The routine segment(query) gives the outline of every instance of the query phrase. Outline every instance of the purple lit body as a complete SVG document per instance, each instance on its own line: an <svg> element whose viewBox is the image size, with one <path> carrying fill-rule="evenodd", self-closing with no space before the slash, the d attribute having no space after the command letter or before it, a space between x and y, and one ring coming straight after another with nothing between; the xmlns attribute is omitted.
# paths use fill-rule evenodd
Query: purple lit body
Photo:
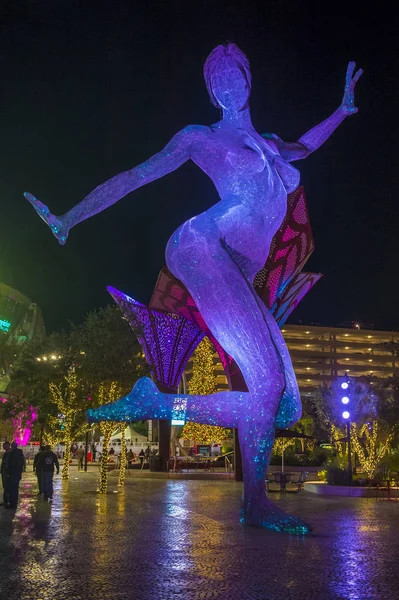
<svg viewBox="0 0 399 600"><path fill-rule="evenodd" d="M110 206L130 192L173 171L190 159L212 179L220 200L208 210L186 222L176 230L167 244L166 259L168 268L185 285L213 336L238 365L244 377L249 392L222 392L207 396L179 396L161 393L150 379L142 378L129 395L112 404L88 412L89 421L161 418L171 420L175 399L183 405L188 420L227 427L238 427L244 465L244 487L242 522L275 530L303 533L310 529L303 522L282 512L265 496L265 477L274 440L275 427L289 427L301 417L301 401L289 353L275 320L253 288L253 278L265 264L273 237L281 225L287 210L287 195L299 185L299 172L289 163L305 158L323 144L348 115L355 112L353 90L361 71L353 77L355 63L349 63L343 101L340 107L328 118L293 143L285 143L275 134L260 135L252 125L249 106L251 79L248 59L233 43L215 48L205 63L204 74L212 102L222 110L222 119L211 126L191 125L178 132L163 150L142 164L111 179L97 188L63 217L53 216L47 207L29 194L25 195L62 245L66 241L70 228Z"/></svg>

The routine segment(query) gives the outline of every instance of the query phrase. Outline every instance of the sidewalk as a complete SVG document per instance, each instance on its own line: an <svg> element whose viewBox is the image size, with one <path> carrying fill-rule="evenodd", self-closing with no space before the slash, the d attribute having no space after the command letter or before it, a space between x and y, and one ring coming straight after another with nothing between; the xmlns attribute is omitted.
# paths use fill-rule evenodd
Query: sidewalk
<svg viewBox="0 0 399 600"><path fill-rule="evenodd" d="M152 473L127 479L125 488L117 488L117 477L110 475L107 495L96 494L98 475L95 470L85 473L72 469L68 483L56 477L54 501L52 505L38 499L35 478L32 473L24 474L21 484L21 499L17 513L0 508L0 599L11 600L379 600L383 598L397 598L397 575L399 503L386 503L359 498L327 498L304 493L273 496L273 501L286 511L301 517L312 525L314 532L303 538L240 525L239 518L242 484L229 479L209 480L168 479L164 474Z"/></svg>

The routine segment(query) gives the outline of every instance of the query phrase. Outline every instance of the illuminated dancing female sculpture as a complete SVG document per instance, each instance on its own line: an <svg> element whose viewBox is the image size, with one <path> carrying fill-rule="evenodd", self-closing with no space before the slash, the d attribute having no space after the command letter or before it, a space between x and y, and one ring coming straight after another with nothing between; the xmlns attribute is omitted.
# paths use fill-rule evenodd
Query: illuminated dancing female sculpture
<svg viewBox="0 0 399 600"><path fill-rule="evenodd" d="M212 334L238 364L246 381L249 392L222 392L207 396L177 396L160 392L149 378L139 380L129 395L112 404L88 412L88 419L93 422L104 420L170 419L175 401L185 405L187 420L238 429L244 465L244 487L242 522L271 529L302 533L310 528L297 518L286 515L267 498L265 492L265 476L273 444L275 428L292 426L301 416L300 396L289 354L277 324L253 289L252 280L265 263L270 244L286 213L287 197L299 184L299 172L288 163L305 158L322 145L344 119L357 111L354 105L354 87L361 74L361 69L353 76L355 64L349 62L342 104L330 117L304 135L295 143L286 143L273 134L262 136L255 131L251 121L249 102L251 77L248 60L236 45L230 43L215 48L205 62L204 75L212 103L222 109L222 119L211 126L190 125L176 134L164 149L139 166L118 175L98 187L62 217L56 217L38 200L29 194L25 194L43 220L48 224L60 243L64 244L72 227L110 206L132 191L173 171L190 159L212 179L220 198L214 206L184 223L171 237L166 248L167 267L187 287Z"/></svg>

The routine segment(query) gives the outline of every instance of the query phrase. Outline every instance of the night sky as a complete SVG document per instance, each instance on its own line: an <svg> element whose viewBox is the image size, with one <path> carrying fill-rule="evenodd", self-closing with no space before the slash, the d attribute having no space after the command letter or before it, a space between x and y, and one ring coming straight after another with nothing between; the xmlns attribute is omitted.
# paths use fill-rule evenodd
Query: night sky
<svg viewBox="0 0 399 600"><path fill-rule="evenodd" d="M219 112L209 102L202 76L203 62L214 46L227 40L236 42L251 60L253 80L251 103L253 124L261 132L274 132L290 142L333 112L341 102L347 62L353 60L366 71L355 88L359 114L349 117L328 142L307 160L296 163L305 187L316 248L305 269L325 274L296 311L290 321L334 325L353 319L383 329L399 329L397 260L399 249L399 153L398 148L399 50L398 21L389 2L373 3L373 11L367 11L365 3L331 3L288 1L132 1L49 0L19 2L15 0L1 3L0 14L0 281L15 287L41 306L48 331L64 327L71 320L78 323L86 312L111 301L104 287L111 284L146 304L164 261L164 248L171 233L181 223L218 201L214 186L194 164L188 163L167 177L133 193L108 210L73 229L65 247L61 247L21 194L27 190L49 205L54 214L62 214L104 180L138 164L159 150L177 130L191 123L210 124L219 119Z"/></svg>

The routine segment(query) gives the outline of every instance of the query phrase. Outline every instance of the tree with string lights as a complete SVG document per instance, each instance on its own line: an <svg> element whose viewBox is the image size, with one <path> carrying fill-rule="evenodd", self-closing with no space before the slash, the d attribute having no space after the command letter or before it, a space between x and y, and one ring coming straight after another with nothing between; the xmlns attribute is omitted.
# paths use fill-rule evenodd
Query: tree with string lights
<svg viewBox="0 0 399 600"><path fill-rule="evenodd" d="M66 376L62 384L49 383L49 387L53 400L59 411L59 420L63 433L63 440L65 445L63 466L62 471L62 479L69 480L69 470L71 455L71 447L74 437L74 426L79 415L82 416L85 400L75 370L72 367Z"/></svg>
<svg viewBox="0 0 399 600"><path fill-rule="evenodd" d="M125 482L126 469L127 465L127 454L126 439L125 432L127 424L125 421L119 424L120 429L121 441L120 456L119 467L118 486L123 487Z"/></svg>
<svg viewBox="0 0 399 600"><path fill-rule="evenodd" d="M381 462L388 452L394 435L394 428L381 427L376 419L363 424L360 428L355 423L351 423L351 437L354 450L358 458L361 469L370 479L374 478Z"/></svg>
<svg viewBox="0 0 399 600"><path fill-rule="evenodd" d="M214 394L217 390L213 359L214 350L209 338L204 337L196 349L193 356L193 373L188 385L188 390L189 394L204 395ZM230 434L232 431L223 427L206 425L191 422L187 422L184 426L181 437L185 439L193 440L195 444L204 444L208 445L214 443L221 444Z"/></svg>
<svg viewBox="0 0 399 600"><path fill-rule="evenodd" d="M111 305L88 314L80 327L76 329L75 333L82 358L80 372L86 383L86 387L91 400L91 407L96 407L110 403L129 392L139 377L148 373L148 367L143 357L141 349L136 337L116 306ZM99 489L100 493L106 493L107 489L108 467L108 449L111 437L115 430L123 428L122 440L126 424L104 421L99 424L102 440L102 452L100 464L100 478ZM124 463L125 457L121 455L120 460L120 468L119 485L123 484L125 472ZM121 448L121 452L126 456L126 451Z"/></svg>

